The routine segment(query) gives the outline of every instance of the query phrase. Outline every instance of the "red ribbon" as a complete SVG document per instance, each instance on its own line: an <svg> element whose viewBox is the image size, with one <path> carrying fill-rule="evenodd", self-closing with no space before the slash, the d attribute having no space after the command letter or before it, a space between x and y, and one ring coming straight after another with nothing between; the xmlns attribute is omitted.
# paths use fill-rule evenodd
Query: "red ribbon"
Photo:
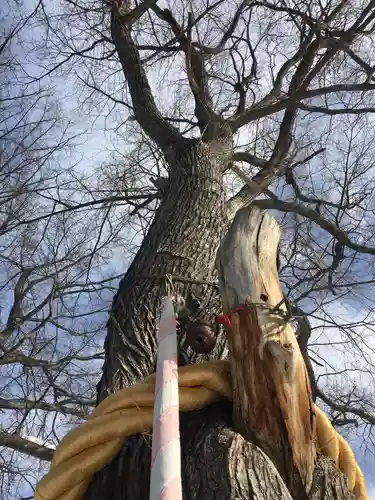
<svg viewBox="0 0 375 500"><path fill-rule="evenodd" d="M232 323L230 319L230 315L241 310L247 309L247 305L242 305L230 311L226 314L216 316L215 319L215 323L218 324L226 325L230 328L232 328Z"/></svg>
<svg viewBox="0 0 375 500"><path fill-rule="evenodd" d="M215 323L218 324L226 325L230 328L232 328L232 324L229 316L225 314L221 315L219 315L215 317Z"/></svg>

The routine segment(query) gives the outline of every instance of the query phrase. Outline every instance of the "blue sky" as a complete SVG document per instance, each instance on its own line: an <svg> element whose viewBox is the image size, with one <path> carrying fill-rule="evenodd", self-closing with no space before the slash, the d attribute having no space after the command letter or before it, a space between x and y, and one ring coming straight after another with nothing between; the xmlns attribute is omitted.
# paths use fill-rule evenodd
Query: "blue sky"
<svg viewBox="0 0 375 500"><path fill-rule="evenodd" d="M77 146L69 153L60 154L56 159L62 169L74 165L76 172L89 176L106 163L115 148L125 154L134 146L129 142L135 138L131 135L133 124L123 124L129 113L123 108L119 112L106 115L110 106L104 106L99 110L82 104L82 89L78 87L73 73L68 77L53 76L49 81L55 86L55 96L61 100L64 115L72 121L71 131L84 134L77 140ZM323 373L331 371L331 364L339 369L343 367L362 366L363 361L355 352L342 349L340 353L332 344L335 338L342 339L339 331L326 331L319 327L314 331L312 342L322 342L326 344L316 349L319 354L327 363L316 371ZM375 498L375 450L363 448L363 436L364 428L354 430L348 438L356 452L358 461L366 474L370 498ZM106 263L91 273L91 279L96 279L100 275L117 274L125 271L131 256L123 247L123 241L130 243L135 233L134 227L131 232L125 231L118 245L111 253ZM346 321L344 311L351 320L365 316L372 304L359 295L354 299L355 307L349 308L349 299L337 302L328 308L332 315ZM156 98L166 110L170 107L171 87L163 84L156 71L150 76L154 87L160 90ZM340 155L337 139L343 137L344 124L337 131L334 137L331 133L329 146L330 164L338 168L345 155ZM237 146L249 145L253 148L259 137L259 131L255 126L244 129L238 137ZM319 124L314 124L310 136L304 139L303 134L304 128L301 124L301 144L306 147L312 139L320 139L329 121L321 117ZM372 265L373 257L363 257L357 265L356 275L367 275ZM315 186L319 186L319 159L313 162L317 170L315 174L301 168L300 173L311 177ZM64 332L59 332L60 350L70 344L70 340ZM374 379L364 375L359 377L359 384L371 387ZM168 76L177 82L181 74L177 64ZM107 312L97 315L92 322L105 325ZM11 288L2 294L2 306L7 302L10 308ZM112 291L108 290L100 297L109 307ZM370 348L375 349L375 343L371 337L371 332L363 330L362 334L368 336ZM31 62L28 67L30 74L37 74L40 68ZM98 345L102 343L105 333L104 325L97 339ZM85 309L89 307L89 303L83 297L79 306ZM237 189L242 184L231 175L227 179L233 181ZM60 435L65 434L68 424L60 426ZM335 198L335 193L328 189L324 195ZM345 378L336 377L336 383L345 383ZM303 304L308 308L314 304L306 300ZM367 134L371 133L370 122L365 130ZM121 123L120 134L113 131ZM28 0L27 5L32 6L34 1ZM7 311L5 307L1 312L4 316ZM116 215L121 218L121 208ZM372 151L368 151L367 156L371 156ZM94 222L88 218L87 224ZM369 357L373 355L369 347ZM79 325L86 326L83 320ZM310 124L307 118L305 124ZM25 464L32 463L25 460ZM303 156L306 152L300 151ZM4 418L3 425L7 423Z"/></svg>

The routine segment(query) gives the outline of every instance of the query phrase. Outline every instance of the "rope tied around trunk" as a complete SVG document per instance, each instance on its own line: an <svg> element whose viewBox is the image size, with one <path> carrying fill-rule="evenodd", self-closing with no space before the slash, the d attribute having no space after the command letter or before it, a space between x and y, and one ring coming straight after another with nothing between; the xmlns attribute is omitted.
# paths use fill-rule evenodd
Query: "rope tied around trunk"
<svg viewBox="0 0 375 500"><path fill-rule="evenodd" d="M153 374L145 378L144 382L121 390L102 401L85 423L71 431L64 437L55 451L49 472L43 477L36 487L35 500L81 500L94 474L110 463L122 447L126 438L134 434L150 432L153 424L154 402L156 375ZM178 368L179 408L182 412L198 410L216 401L225 399L232 400L232 381L229 361L211 361L204 363L188 365ZM315 404L313 408L316 419L316 440L320 453L334 461L337 467L347 478L349 487L354 493L356 500L368 500L364 478L350 445L336 432L325 413Z"/></svg>
<svg viewBox="0 0 375 500"><path fill-rule="evenodd" d="M150 500L182 499L180 452L179 412L198 410L218 400L233 400L232 380L230 362L222 360L177 367L176 320L174 306L178 302L171 276L165 276L165 286L167 296L163 298L158 336L158 359L156 373L145 378L144 382L121 390L103 400L83 424L72 430L64 437L55 451L49 471L38 484L35 491L35 500L81 500L93 476L113 459L121 449L126 438L134 434L150 432L153 427L152 446ZM319 452L332 459L348 480L348 485L357 500L368 500L364 477L357 463L353 452L349 445L336 431L323 411L313 403L313 410L316 420L316 441ZM216 316L215 323L232 327L230 316L242 310L259 307L268 309L284 318L286 323L292 319L287 311L280 310L280 303L272 309L265 304L242 304L226 314Z"/></svg>

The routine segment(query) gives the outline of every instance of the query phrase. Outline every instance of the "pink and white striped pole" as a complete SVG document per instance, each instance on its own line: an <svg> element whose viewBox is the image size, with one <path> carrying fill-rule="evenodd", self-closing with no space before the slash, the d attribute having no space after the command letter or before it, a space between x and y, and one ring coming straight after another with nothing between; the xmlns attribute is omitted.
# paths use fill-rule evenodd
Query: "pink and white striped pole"
<svg viewBox="0 0 375 500"><path fill-rule="evenodd" d="M177 350L176 321L173 304L173 297L169 296L162 299L162 308L158 334L158 346L154 411L152 442L152 456L150 490L150 500L182 500L180 441L179 426L179 404Z"/></svg>

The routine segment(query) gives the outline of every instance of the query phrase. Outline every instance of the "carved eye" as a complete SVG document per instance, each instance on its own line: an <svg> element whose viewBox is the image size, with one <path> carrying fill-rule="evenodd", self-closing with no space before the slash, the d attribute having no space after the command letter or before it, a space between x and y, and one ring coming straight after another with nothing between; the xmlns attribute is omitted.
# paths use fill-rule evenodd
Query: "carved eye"
<svg viewBox="0 0 375 500"><path fill-rule="evenodd" d="M265 294L261 294L260 296L260 300L264 302L267 302L268 300L268 296Z"/></svg>

